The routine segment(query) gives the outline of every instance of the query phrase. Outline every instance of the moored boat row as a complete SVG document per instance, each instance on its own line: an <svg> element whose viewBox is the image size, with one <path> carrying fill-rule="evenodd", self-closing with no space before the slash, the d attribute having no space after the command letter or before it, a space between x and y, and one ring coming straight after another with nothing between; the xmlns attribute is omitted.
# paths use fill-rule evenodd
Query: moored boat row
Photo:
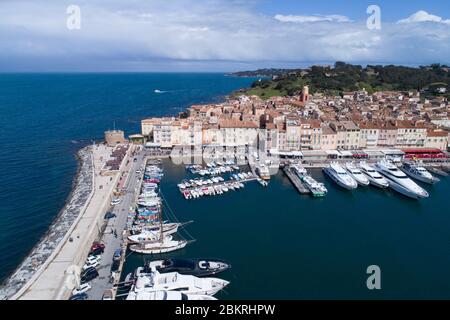
<svg viewBox="0 0 450 320"><path fill-rule="evenodd" d="M428 192L412 180L410 178L429 184L433 184L440 181L435 177L422 166L413 162L406 162L400 167L385 159L378 162L373 166L363 161L356 165L352 163L347 163L344 167L334 161L327 167L323 169L324 173L332 179L336 184L345 189L349 190L353 190L360 186L366 186L370 184L379 188L385 188L389 187L395 191L413 199L427 198L429 196Z"/></svg>

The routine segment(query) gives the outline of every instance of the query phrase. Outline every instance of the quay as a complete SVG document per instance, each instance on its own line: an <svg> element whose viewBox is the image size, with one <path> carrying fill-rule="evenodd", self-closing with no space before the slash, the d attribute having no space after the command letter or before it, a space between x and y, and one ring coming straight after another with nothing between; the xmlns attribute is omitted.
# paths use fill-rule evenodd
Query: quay
<svg viewBox="0 0 450 320"><path fill-rule="evenodd" d="M292 183L296 188L300 194L309 194L310 192L311 191L307 188L306 187L297 175L296 175L290 171L288 166L284 166L283 171Z"/></svg>
<svg viewBox="0 0 450 320"><path fill-rule="evenodd" d="M123 154L120 159L111 159L111 156L120 146L109 146L101 144L89 146L89 151L92 156L92 173L93 187L88 200L79 210L78 216L52 253L35 273L10 299L15 300L64 300L69 298L90 250L92 244L101 234L106 245L98 271L100 276L95 280L107 282L110 280L108 265L115 249L120 248L121 237L116 238L111 230L123 230L130 202L132 201L134 192L133 182L136 181L134 173L140 162L129 161L132 156L140 147L131 144L121 145ZM115 209L118 218L108 221L106 227L104 215L110 208L110 203L113 197L117 196L117 186L123 186L122 191L124 195L122 202ZM96 299L101 299L105 288L110 288L112 284L96 283L92 282L93 288L89 293L89 297Z"/></svg>

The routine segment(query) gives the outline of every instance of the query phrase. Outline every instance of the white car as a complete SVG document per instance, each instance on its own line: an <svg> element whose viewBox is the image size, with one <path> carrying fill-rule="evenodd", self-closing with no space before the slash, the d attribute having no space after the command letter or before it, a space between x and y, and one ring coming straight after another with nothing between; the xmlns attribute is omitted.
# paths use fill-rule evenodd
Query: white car
<svg viewBox="0 0 450 320"><path fill-rule="evenodd" d="M121 199L113 199L111 202L111 206L113 206L117 205L121 203Z"/></svg>
<svg viewBox="0 0 450 320"><path fill-rule="evenodd" d="M86 264L90 264L98 262L100 262L101 258L100 256L94 256L90 255L92 256L88 256L86 260Z"/></svg>
<svg viewBox="0 0 450 320"><path fill-rule="evenodd" d="M84 283L86 284L82 284L77 288L73 289L72 294L75 295L87 292L88 291L91 289L91 285L88 283Z"/></svg>
<svg viewBox="0 0 450 320"><path fill-rule="evenodd" d="M100 265L100 261L98 260L99 261L91 262L93 263L88 262L83 266L83 270L86 270L92 267L94 267L94 268Z"/></svg>

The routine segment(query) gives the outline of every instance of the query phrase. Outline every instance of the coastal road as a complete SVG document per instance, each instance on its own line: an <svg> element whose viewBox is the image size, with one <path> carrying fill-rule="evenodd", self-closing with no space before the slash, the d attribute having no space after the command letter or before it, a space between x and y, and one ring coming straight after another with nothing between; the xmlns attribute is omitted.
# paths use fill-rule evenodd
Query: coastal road
<svg viewBox="0 0 450 320"><path fill-rule="evenodd" d="M88 300L101 300L105 290L112 288L111 277L111 268L114 252L117 249L121 248L124 238L124 232L126 225L128 213L131 207L134 207L136 194L138 191L139 183L138 179L140 176L135 171L142 168L145 156L144 151L139 151L135 156L130 158L129 170L128 171L129 176L125 187L125 191L121 198L121 203L112 208L110 211L116 214L117 217L109 220L101 240L105 245L105 250L101 258L100 264L97 268L99 275L97 278L90 282L92 288L88 293ZM137 162L133 162L133 158L137 158ZM114 234L114 230L116 230L116 235Z"/></svg>

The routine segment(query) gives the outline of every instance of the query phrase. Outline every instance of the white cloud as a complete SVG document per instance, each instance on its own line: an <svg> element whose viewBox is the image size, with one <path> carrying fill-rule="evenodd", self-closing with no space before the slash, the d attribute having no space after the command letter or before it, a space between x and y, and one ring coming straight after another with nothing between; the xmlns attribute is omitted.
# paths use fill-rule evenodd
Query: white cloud
<svg viewBox="0 0 450 320"><path fill-rule="evenodd" d="M106 3L100 0L76 0L81 9L81 30L71 31L66 28L66 8L72 1L63 0L51 3L41 0L0 1L0 70L44 68L51 69L65 68L126 70L131 67L135 70L159 70L172 64L173 68L182 65L193 70L201 64L203 69L232 69L242 68L242 65L256 65L264 67L337 61L381 63L422 64L433 62L450 63L450 28L444 23L425 24L383 23L383 29L378 31L368 30L365 21L355 22L338 15L320 16L280 16L276 18L255 12L250 1L236 0L154 0L150 1L128 0L126 4L121 0L110 0Z"/></svg>
<svg viewBox="0 0 450 320"><path fill-rule="evenodd" d="M423 10L420 10L407 18L399 20L398 23L415 23L428 22L432 22L448 24L450 25L450 19L444 19L441 17L431 14Z"/></svg>
<svg viewBox="0 0 450 320"><path fill-rule="evenodd" d="M349 18L345 16L339 15L287 15L277 14L274 18L279 21L282 22L302 23L321 22L350 22Z"/></svg>

